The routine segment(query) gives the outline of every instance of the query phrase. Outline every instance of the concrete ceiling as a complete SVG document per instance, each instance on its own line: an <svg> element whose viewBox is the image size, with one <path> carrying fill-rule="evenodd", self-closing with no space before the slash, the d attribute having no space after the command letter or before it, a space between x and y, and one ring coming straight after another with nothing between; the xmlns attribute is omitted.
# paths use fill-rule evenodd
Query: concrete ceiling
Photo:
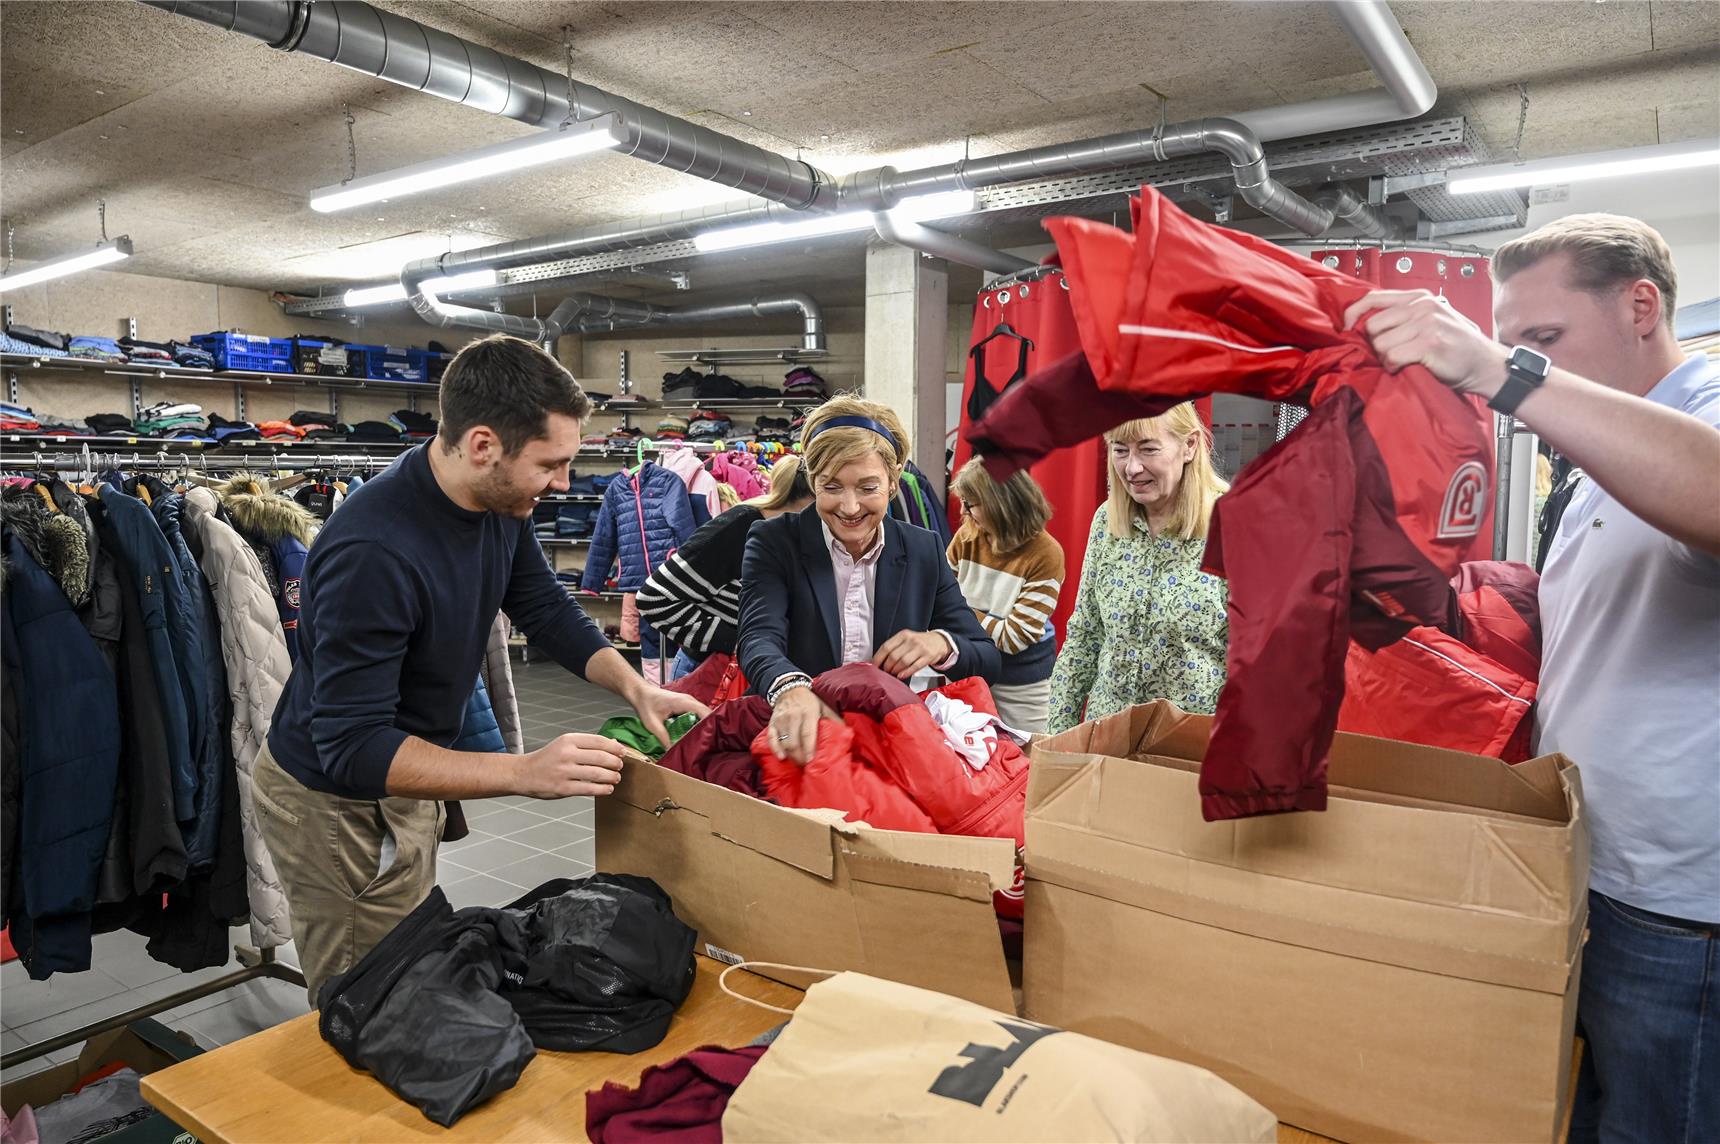
<svg viewBox="0 0 1720 1144"><path fill-rule="evenodd" d="M348 173L342 102L353 112L360 175L523 136L529 128L140 5L102 0L0 1L0 209L16 226L19 259L55 256L96 239L96 199L107 199L109 234L130 233L137 251L128 271L277 290L386 279L404 258L733 197L730 190L609 154L331 216L308 210L306 193ZM804 156L835 174L881 163L915 166L1140 127L1156 120L1161 93L1174 121L1363 89L1373 84L1359 55L1319 3L1122 2L892 3L563 2L559 0L385 0L382 7L558 70L563 26L570 26L579 78L760 145ZM1547 2L1417 1L1392 6L1442 91L1440 112L1468 115L1496 155L1509 155L1518 130L1520 82L1531 100L1520 151L1525 158L1710 136L1720 130L1720 2ZM694 271L700 291L766 282L853 296L862 270L858 244L700 260ZM663 295L661 281L641 280L640 293Z"/></svg>

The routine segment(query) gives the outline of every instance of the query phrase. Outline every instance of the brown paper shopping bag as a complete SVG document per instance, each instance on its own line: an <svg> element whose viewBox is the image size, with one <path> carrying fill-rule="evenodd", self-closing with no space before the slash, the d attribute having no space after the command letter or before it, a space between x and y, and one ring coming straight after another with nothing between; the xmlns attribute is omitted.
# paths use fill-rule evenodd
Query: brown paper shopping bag
<svg viewBox="0 0 1720 1144"><path fill-rule="evenodd" d="M786 1028L733 1095L721 1124L728 1142L895 1141L1081 1141L1269 1142L1276 1139L1276 1120L1264 1107L1204 1069L1037 1024L944 995L855 973L842 973L811 987Z"/></svg>

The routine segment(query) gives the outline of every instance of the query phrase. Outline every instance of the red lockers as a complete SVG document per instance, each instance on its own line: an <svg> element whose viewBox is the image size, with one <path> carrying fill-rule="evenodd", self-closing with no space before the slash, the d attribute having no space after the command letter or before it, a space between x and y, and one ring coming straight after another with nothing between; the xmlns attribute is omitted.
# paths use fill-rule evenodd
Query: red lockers
<svg viewBox="0 0 1720 1144"><path fill-rule="evenodd" d="M1382 289L1404 290L1423 289L1447 298L1453 307L1491 336L1494 331L1490 261L1485 255L1452 253L1420 249L1352 248L1313 252L1312 257L1333 268L1378 285ZM1492 490L1488 492L1484 521L1465 560L1493 560ZM1494 415L1481 401L1473 400L1476 416L1484 422L1490 436L1494 430Z"/></svg>
<svg viewBox="0 0 1720 1144"><path fill-rule="evenodd" d="M1054 269L1038 279L984 291L976 299L959 426L955 441L951 475L972 457L965 438L966 428L1009 383L1080 348L1079 337L1062 272ZM1054 507L1054 516L1047 530L1064 548L1067 575L1053 619L1061 647L1067 618L1073 610L1092 516L1106 496L1106 451L1101 437L1050 455L1030 470ZM951 526L961 526L959 500L950 496Z"/></svg>

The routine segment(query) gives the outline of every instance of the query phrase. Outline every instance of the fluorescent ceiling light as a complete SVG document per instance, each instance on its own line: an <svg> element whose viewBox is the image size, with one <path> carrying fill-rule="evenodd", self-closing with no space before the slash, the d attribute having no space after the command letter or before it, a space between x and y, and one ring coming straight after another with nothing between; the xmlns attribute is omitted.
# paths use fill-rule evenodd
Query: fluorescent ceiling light
<svg viewBox="0 0 1720 1144"><path fill-rule="evenodd" d="M790 221L760 223L714 230L695 236L694 245L700 252L713 252L791 240L868 230L873 226L873 212L855 211L808 216ZM971 213L977 205L976 195L969 190L906 198L888 213L901 220L919 222Z"/></svg>
<svg viewBox="0 0 1720 1144"><path fill-rule="evenodd" d="M621 121L618 115L610 114L495 146L447 157L318 189L311 194L310 207L321 212L330 212L492 176L614 147L622 141Z"/></svg>
<svg viewBox="0 0 1720 1144"><path fill-rule="evenodd" d="M498 279L495 269L484 269L460 275L428 279L422 283L423 291L438 295L494 286ZM351 307L357 307L402 301L409 297L403 285L397 282L380 286L347 290L344 297L344 305Z"/></svg>
<svg viewBox="0 0 1720 1144"><path fill-rule="evenodd" d="M93 250L52 260L28 269L11 273L0 278L0 291L32 285L122 260L134 253L129 236L121 236L113 240L97 245Z"/></svg>
<svg viewBox="0 0 1720 1144"><path fill-rule="evenodd" d="M1568 183L1684 169L1720 164L1720 140L1700 140L1685 143L1650 146L1538 160L1517 164L1503 164L1461 169L1449 172L1446 187L1451 194L1478 193L1516 188Z"/></svg>

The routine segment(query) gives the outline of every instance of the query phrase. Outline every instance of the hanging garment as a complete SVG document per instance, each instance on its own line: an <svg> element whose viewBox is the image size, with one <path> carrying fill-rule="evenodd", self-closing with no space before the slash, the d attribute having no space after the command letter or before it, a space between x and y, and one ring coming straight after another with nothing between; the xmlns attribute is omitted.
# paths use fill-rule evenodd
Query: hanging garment
<svg viewBox="0 0 1720 1144"><path fill-rule="evenodd" d="M716 483L729 485L743 501L764 495L768 492L768 486L760 477L756 459L744 452L731 451L712 457L707 467Z"/></svg>
<svg viewBox="0 0 1720 1144"><path fill-rule="evenodd" d="M596 524L582 582L586 591L602 591L618 564L617 591L636 592L670 553L688 540L696 529L686 485L674 472L647 461L637 473L623 475L609 485Z"/></svg>
<svg viewBox="0 0 1720 1144"><path fill-rule="evenodd" d="M302 590L302 578L309 545L316 532L319 520L308 510L287 497L266 491L263 485L248 477L236 477L217 491L237 530L255 548L265 549L269 558L264 563L265 575L271 578L280 620L290 658L296 660L298 649L297 632Z"/></svg>
<svg viewBox="0 0 1720 1144"><path fill-rule="evenodd" d="M62 592L8 522L0 541L8 567L4 602L7 670L18 690L18 787L17 896L9 922L11 939L32 980L89 969L91 920L114 813L113 793L119 772L120 731L114 678Z"/></svg>
<svg viewBox="0 0 1720 1144"><path fill-rule="evenodd" d="M447 747L452 751L478 753L502 753L507 749L481 672L466 706L458 738ZM443 840L448 840L446 829Z"/></svg>
<svg viewBox="0 0 1720 1144"><path fill-rule="evenodd" d="M707 520L720 514L723 510L717 490L717 481L704 467L700 457L691 447L666 450L659 458L658 464L675 474L686 486L691 500L703 502L709 513Z"/></svg>
<svg viewBox="0 0 1720 1144"><path fill-rule="evenodd" d="M598 874L546 883L504 908L452 910L439 887L352 969L326 982L319 997L321 1034L355 1067L364 1068L438 1124L451 1125L470 1108L515 1084L536 1050L635 1053L659 1044L694 982L694 932L674 916L669 898L652 880L626 875Z"/></svg>
<svg viewBox="0 0 1720 1144"><path fill-rule="evenodd" d="M127 814L126 833L130 847L133 889L139 895L158 894L181 882L189 870L184 841L174 809L174 750L170 733L170 717L175 710L183 721L183 707L164 703L158 683L163 666L155 661L158 637L164 645L160 591L145 595L132 580L133 571L121 555L121 543L106 502L92 497L86 507L105 553L112 554L121 607L121 629L116 676L122 738L121 754ZM172 672L170 659L164 671Z"/></svg>
<svg viewBox="0 0 1720 1144"><path fill-rule="evenodd" d="M221 649L232 698L230 751L239 775L238 798L246 857L251 944L259 949L284 945L292 940L288 901L259 828L253 797L253 771L291 667L275 606L254 551L217 513L219 503L213 491L200 487L185 495L185 524L202 547L201 567L213 596Z"/></svg>
<svg viewBox="0 0 1720 1144"><path fill-rule="evenodd" d="M155 500L152 510L175 558L169 584L177 583L183 608L181 622L169 631L174 640L175 663L180 665L187 692L192 753L197 777L192 821L184 827L188 857L194 870L213 862L220 819L222 772L231 767L231 696L210 589L189 547L183 529L184 495L171 492Z"/></svg>
<svg viewBox="0 0 1720 1144"><path fill-rule="evenodd" d="M521 755L525 750L523 727L519 707L518 694L512 670L509 643L512 625L506 614L498 613L486 647L484 662L480 666L480 674L490 698L492 709L507 752ZM452 840L446 833L445 839Z"/></svg>
<svg viewBox="0 0 1720 1144"><path fill-rule="evenodd" d="M957 472L976 452L967 439L974 419L969 416L970 405L983 384L1001 393L1020 365L1021 337L1030 341L1027 366L1034 373L1080 348L1079 334L1063 272L1054 269L1036 280L981 291L976 300L970 343L983 343L979 356L969 356L963 390L961 428L954 442L950 472ZM1107 451L1099 435L1102 429L1083 432L1017 466L1030 469L1055 512L1046 529L1066 553L1066 583L1080 583L1088 523L1106 497ZM1075 592L1062 593L1051 620L1060 647L1075 603ZM950 524L960 524L960 502L952 496L946 507L945 517ZM1000 323L1008 323L1018 337L985 340Z"/></svg>
<svg viewBox="0 0 1720 1144"><path fill-rule="evenodd" d="M1341 327L1344 310L1368 291L1367 285L1251 236L1196 222L1148 187L1134 203L1135 234L1080 219L1051 220L1081 327L1082 350L1004 393L969 437L998 479L1057 445L1218 389L1313 407L1296 431L1250 465L1214 510L1203 568L1230 581L1229 671L1202 771L1203 814L1209 819L1325 807L1325 759L1342 699L1344 661L1351 636L1374 649L1446 614L1447 580L1488 535L1492 452L1491 415L1415 366L1393 376L1382 369L1362 333Z"/></svg>

